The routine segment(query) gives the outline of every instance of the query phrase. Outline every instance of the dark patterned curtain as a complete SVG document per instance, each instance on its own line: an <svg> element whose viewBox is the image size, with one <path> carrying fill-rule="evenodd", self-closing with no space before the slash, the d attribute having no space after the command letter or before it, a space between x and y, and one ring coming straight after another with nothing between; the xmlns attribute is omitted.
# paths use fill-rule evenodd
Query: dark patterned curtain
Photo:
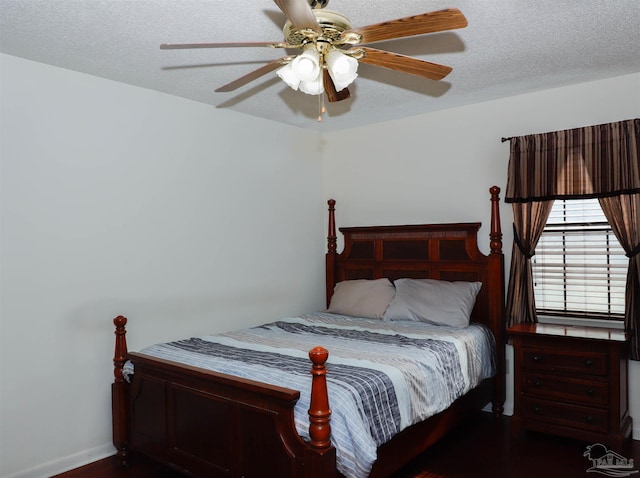
<svg viewBox="0 0 640 478"><path fill-rule="evenodd" d="M537 322L532 271L530 258L534 255L536 246L545 226L554 200L520 203L513 207L514 217L514 241L507 294L507 327L520 323L532 323Z"/></svg>
<svg viewBox="0 0 640 478"><path fill-rule="evenodd" d="M624 194L599 199L600 204L607 219L611 225L613 231L629 258L629 265L627 276L625 302L625 329L629 337L631 345L631 356L633 360L640 360L640 263L640 194Z"/></svg>
<svg viewBox="0 0 640 478"><path fill-rule="evenodd" d="M505 202L518 203L546 200L612 196L612 195L640 193L640 166L639 162L640 136L640 118L607 124L554 132L516 137L510 139L510 155Z"/></svg>
<svg viewBox="0 0 640 478"><path fill-rule="evenodd" d="M506 309L508 324L536 321L530 258L534 253L538 238L554 199L599 198L606 216L630 259L627 282L625 313L625 327L631 343L631 355L634 360L640 360L640 221L640 118L618 122L547 133L510 138L510 154L505 202L512 203L514 214L514 243Z"/></svg>

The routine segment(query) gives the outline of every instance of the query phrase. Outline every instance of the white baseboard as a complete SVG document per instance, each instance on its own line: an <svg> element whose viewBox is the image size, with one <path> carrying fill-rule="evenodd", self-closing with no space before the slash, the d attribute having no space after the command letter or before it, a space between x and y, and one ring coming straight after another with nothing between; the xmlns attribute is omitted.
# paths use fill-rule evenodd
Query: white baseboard
<svg viewBox="0 0 640 478"><path fill-rule="evenodd" d="M47 478L85 465L102 459L115 454L115 450L112 444L106 444L87 450L82 451L66 457L48 462L37 466L2 477L3 478Z"/></svg>
<svg viewBox="0 0 640 478"><path fill-rule="evenodd" d="M507 399L504 404L504 410L503 415L510 416L514 415L513 414L513 411L514 405L512 400Z"/></svg>

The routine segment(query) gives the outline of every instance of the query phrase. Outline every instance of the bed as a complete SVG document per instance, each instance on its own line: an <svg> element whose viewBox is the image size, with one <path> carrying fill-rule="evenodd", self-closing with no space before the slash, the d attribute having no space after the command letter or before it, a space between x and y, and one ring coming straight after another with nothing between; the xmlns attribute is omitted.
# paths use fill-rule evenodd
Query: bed
<svg viewBox="0 0 640 478"><path fill-rule="evenodd" d="M339 228L344 238L343 252L338 253L334 200L329 200L328 249L326 256L326 295L328 311L283 320L238 334L260 344L242 356L246 362L260 361L264 371L276 367L264 362L266 349L279 342L274 329L293 331L303 344L318 343L308 351L308 387L299 374L288 381L241 373L231 368L221 372L170 355L177 350L192 352L196 338L156 346L159 351L127 352L125 316L114 318L116 340L112 392L113 441L120 464L127 465L131 452L142 453L192 476L221 477L266 477L324 478L350 476L388 477L442 437L470 414L491 404L494 415L502 415L504 398L504 270L499 212L499 187L491 187L490 253L486 256L478 249L477 236L481 223L429 224ZM487 331L495 343L491 373L472 381L452 403L415 423L398 416L403 425L375 441L374 459L355 472L343 463L344 450L336 440L343 433L343 417L358 414L343 411L345 401L335 392L340 374L346 377L346 388L356 375L349 363L340 368L328 358L333 350L350 348L328 340L339 330L340 340L351 340L352 331L366 328L366 319L338 315L331 309L343 284L374 283L392 281L398 297L401 283L478 284L470 310L470 330ZM439 342L435 340L416 340L415 324L382 320L374 323L372 353L361 350L357 361L374 361L373 349L387 350L386 337L406 333L405 342ZM214 356L241 339L232 333L203 341ZM307 331L315 328L319 320L323 334L306 337ZM330 395L341 408L331 409ZM291 367L301 367L299 353ZM300 404L309 414L301 420ZM347 430L359 425L346 423ZM384 356L394 356L393 348Z"/></svg>

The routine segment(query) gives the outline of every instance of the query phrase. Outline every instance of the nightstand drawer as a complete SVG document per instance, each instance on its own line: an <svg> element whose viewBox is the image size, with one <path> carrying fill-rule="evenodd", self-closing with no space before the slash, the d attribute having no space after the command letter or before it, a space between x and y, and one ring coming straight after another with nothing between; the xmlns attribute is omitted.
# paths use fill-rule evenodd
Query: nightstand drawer
<svg viewBox="0 0 640 478"><path fill-rule="evenodd" d="M523 410L525 419L540 421L571 428L602 433L608 433L608 410L596 409L568 404L525 397L523 400Z"/></svg>
<svg viewBox="0 0 640 478"><path fill-rule="evenodd" d="M604 382L600 382L576 379L572 378L526 372L522 376L522 393L528 396L548 399L559 400L571 403L578 402L588 405L599 406L606 406L608 403L608 384Z"/></svg>
<svg viewBox="0 0 640 478"><path fill-rule="evenodd" d="M608 370L607 357L607 353L602 353L583 351L559 350L548 348L535 348L523 347L523 366L525 369L556 372L556 373L579 374L584 374L605 376Z"/></svg>

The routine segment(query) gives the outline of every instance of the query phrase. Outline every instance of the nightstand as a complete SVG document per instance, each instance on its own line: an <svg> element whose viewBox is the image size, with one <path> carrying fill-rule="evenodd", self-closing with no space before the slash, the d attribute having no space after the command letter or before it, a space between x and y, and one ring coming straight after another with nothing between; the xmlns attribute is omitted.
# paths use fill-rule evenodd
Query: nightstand
<svg viewBox="0 0 640 478"><path fill-rule="evenodd" d="M541 324L519 324L507 330L514 346L514 414L511 420L512 436L517 437L525 429L565 436L593 443L601 443L619 451L624 447L631 435L632 421L628 409L628 365L626 356L627 342L623 331L591 327L583 327Z"/></svg>

